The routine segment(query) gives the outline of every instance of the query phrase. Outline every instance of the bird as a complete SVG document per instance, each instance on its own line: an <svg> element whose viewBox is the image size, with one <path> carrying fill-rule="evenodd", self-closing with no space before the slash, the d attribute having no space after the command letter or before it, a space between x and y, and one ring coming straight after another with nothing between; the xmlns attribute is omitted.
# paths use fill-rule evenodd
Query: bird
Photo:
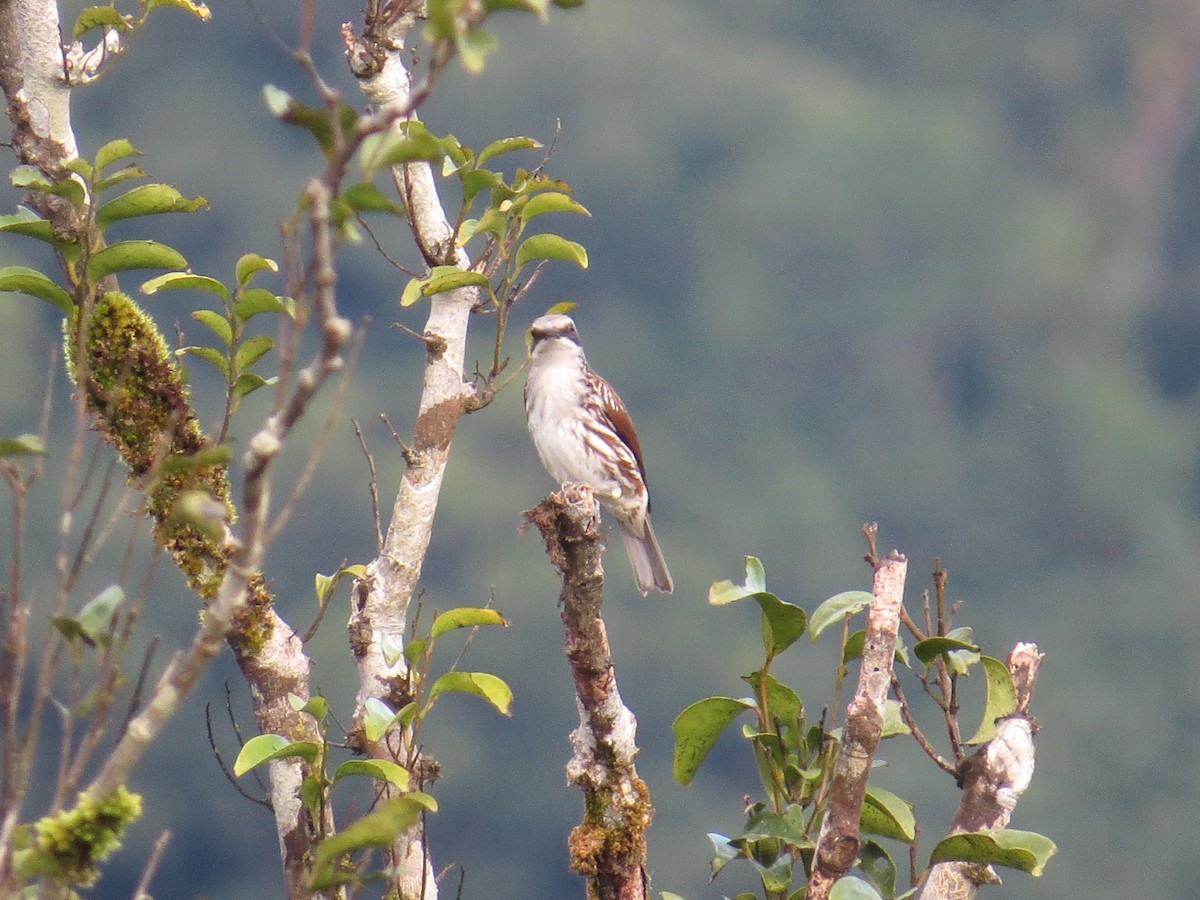
<svg viewBox="0 0 1200 900"><path fill-rule="evenodd" d="M617 522L639 591L644 596L654 589L670 595L674 585L650 520L651 506L640 445L629 413L615 390L587 362L574 321L568 315L550 314L537 318L531 325L532 342L530 364L524 393L528 430L537 453L548 473L563 486L580 485L587 487Z"/></svg>

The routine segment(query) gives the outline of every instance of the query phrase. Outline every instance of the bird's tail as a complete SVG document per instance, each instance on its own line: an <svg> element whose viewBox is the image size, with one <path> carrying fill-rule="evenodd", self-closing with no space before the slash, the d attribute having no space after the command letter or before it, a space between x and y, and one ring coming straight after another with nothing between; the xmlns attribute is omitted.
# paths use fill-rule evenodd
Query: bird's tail
<svg viewBox="0 0 1200 900"><path fill-rule="evenodd" d="M638 536L626 528L621 527L621 534L633 571L635 581L640 592L644 596L654 589L670 595L673 590L673 582L649 519L646 517L644 535Z"/></svg>

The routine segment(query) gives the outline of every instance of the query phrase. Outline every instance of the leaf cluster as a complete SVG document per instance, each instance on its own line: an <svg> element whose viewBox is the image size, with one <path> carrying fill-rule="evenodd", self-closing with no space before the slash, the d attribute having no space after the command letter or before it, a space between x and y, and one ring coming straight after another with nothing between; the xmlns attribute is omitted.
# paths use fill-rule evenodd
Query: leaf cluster
<svg viewBox="0 0 1200 900"><path fill-rule="evenodd" d="M820 604L810 614L768 591L761 561L747 556L745 582L720 581L710 587L709 603L720 606L751 598L759 605L764 656L761 666L742 678L752 691L748 697L708 697L689 705L674 720L674 777L683 785L691 782L717 741L740 716L750 715L740 732L750 746L766 799L747 799L743 829L732 836L711 832L713 878L735 860L753 867L766 898L800 899L809 874L841 740L841 730L826 720L826 711L814 722L798 692L771 675L772 663L807 633L812 641L841 624L840 655L831 708L836 709L849 663L862 654L866 631L849 629L852 618L868 609L873 595L863 591L843 591ZM949 723L955 772L965 758L963 744L982 744L995 734L995 720L1016 712L1016 693L1007 667L972 643L970 628L949 628L949 616L939 617L937 630L928 636L913 623L910 628L918 639L911 654L898 643L895 662L911 671ZM843 879L834 897L897 900L913 893L897 883L897 866L885 841L899 842L915 860L918 829L914 803L878 786L868 786L859 827L866 837L860 848L858 868L864 879ZM1039 835L1007 829L978 835L955 835L937 843L928 864L954 859L1013 867L1037 875L1054 850L1053 843ZM986 695L982 722L969 742L958 741L958 681L982 669ZM916 718L904 699L888 699L881 738L913 734ZM935 583L944 586L940 566L935 573ZM919 883L921 873L911 872L912 885ZM754 894L738 894L738 900L749 900ZM925 615L930 619L928 594Z"/></svg>

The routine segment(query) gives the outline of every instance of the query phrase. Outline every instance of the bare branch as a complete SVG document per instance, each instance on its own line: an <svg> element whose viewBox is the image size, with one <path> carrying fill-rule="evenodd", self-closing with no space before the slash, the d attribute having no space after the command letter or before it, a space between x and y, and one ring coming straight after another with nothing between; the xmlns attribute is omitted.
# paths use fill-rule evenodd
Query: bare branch
<svg viewBox="0 0 1200 900"><path fill-rule="evenodd" d="M848 873L856 861L861 843L859 829L862 808L873 758L881 736L885 704L891 683L895 648L899 628L907 561L903 555L895 551L876 562L872 589L873 599L868 614L866 634L857 689L848 706L841 747L830 784L828 806L818 839L806 895L809 900L825 900L837 880ZM869 533L871 553L874 557L873 533Z"/></svg>
<svg viewBox="0 0 1200 900"><path fill-rule="evenodd" d="M563 585L559 600L565 640L565 652L575 686L581 725L570 735L574 753L567 765L568 780L583 791L585 816L569 837L570 867L588 879L586 896L641 900L649 895L645 837L653 812L648 788L636 773L636 719L620 698L601 611L603 596L603 540L598 507L590 489L573 486L551 494L544 502L525 514L526 521L538 525L552 563L562 573Z"/></svg>

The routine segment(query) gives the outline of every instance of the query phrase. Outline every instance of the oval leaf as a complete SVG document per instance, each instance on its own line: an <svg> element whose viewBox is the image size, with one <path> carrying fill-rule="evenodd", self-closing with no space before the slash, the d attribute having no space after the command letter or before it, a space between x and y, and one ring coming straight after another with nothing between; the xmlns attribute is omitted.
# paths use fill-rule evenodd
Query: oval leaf
<svg viewBox="0 0 1200 900"><path fill-rule="evenodd" d="M265 335L256 335L247 339L238 349L235 356L235 365L238 370L244 370L253 365L274 346L273 339Z"/></svg>
<svg viewBox="0 0 1200 900"><path fill-rule="evenodd" d="M811 639L815 642L823 631L831 625L839 623L848 616L853 615L867 608L874 598L871 593L859 590L840 593L823 602L813 613L809 622L809 631Z"/></svg>
<svg viewBox="0 0 1200 900"><path fill-rule="evenodd" d="M76 619L82 631L94 640L108 631L116 610L125 601L125 593L120 586L114 584L105 589L82 608Z"/></svg>
<svg viewBox="0 0 1200 900"><path fill-rule="evenodd" d="M966 743L970 745L979 745L991 740L996 734L996 721L1016 712L1018 701L1016 689L1010 672L1006 664L1000 660L986 656L981 656L980 661L985 674L986 698L982 719L976 733Z"/></svg>
<svg viewBox="0 0 1200 900"><path fill-rule="evenodd" d="M290 742L285 736L276 734L263 734L250 739L241 749L234 763L233 769L235 776L239 776L260 764L273 759L290 758L300 758L310 761L315 760L320 751L320 745L311 741Z"/></svg>
<svg viewBox="0 0 1200 900"><path fill-rule="evenodd" d="M102 228L115 221L128 218L172 212L192 212L208 205L204 197L186 198L173 186L165 184L148 184L136 187L124 194L102 205L96 215L96 224Z"/></svg>
<svg viewBox="0 0 1200 900"><path fill-rule="evenodd" d="M941 654L959 650L965 650L971 652L978 653L980 648L972 643L947 636L936 636L918 642L913 649L918 659L927 667Z"/></svg>
<svg viewBox="0 0 1200 900"><path fill-rule="evenodd" d="M867 882L854 876L845 876L835 882L829 894L829 900L884 900L875 888Z"/></svg>
<svg viewBox="0 0 1200 900"><path fill-rule="evenodd" d="M1041 834L1011 829L951 835L938 843L931 853L930 863L957 861L1005 866L1023 871L1035 876L1040 876L1046 863L1057 850L1055 843Z"/></svg>
<svg viewBox="0 0 1200 900"><path fill-rule="evenodd" d="M89 281L95 283L115 272L133 269L158 268L180 270L187 268L187 261L177 250L164 244L149 240L132 240L115 243L100 250L89 260L87 267L87 276Z"/></svg>
<svg viewBox="0 0 1200 900"><path fill-rule="evenodd" d="M508 623L496 610L488 608L467 608L463 607L449 610L437 616L431 628L431 638L436 638L453 629L483 625L498 625L507 627Z"/></svg>
<svg viewBox="0 0 1200 900"><path fill-rule="evenodd" d="M213 278L186 272L169 272L144 282L141 287L142 294L152 295L162 290L191 289L204 290L217 296L224 300L228 299L228 290L223 283Z"/></svg>
<svg viewBox="0 0 1200 900"><path fill-rule="evenodd" d="M235 276L239 285L244 286L260 271L267 270L278 273L279 267L275 261L250 252L240 257L235 265Z"/></svg>
<svg viewBox="0 0 1200 900"><path fill-rule="evenodd" d="M456 267L447 266L435 268L429 277L423 283L421 289L421 296L427 296L469 286L474 286L486 288L490 286L489 279L481 273L472 271L463 270Z"/></svg>
<svg viewBox="0 0 1200 900"><path fill-rule="evenodd" d="M500 155L515 151L530 149L540 149L543 145L534 138L521 136L514 136L497 140L486 146L479 154L476 164L481 166L489 160Z"/></svg>
<svg viewBox="0 0 1200 900"><path fill-rule="evenodd" d="M390 783L403 791L408 791L410 779L409 772L401 766L389 760L373 759L350 759L338 766L333 778L335 784L344 777L355 775L361 775Z"/></svg>
<svg viewBox="0 0 1200 900"><path fill-rule="evenodd" d="M575 263L584 269L588 269L588 256L585 248L581 245L555 234L546 233L529 236L520 246L517 252L516 262L518 269L531 261L543 259L559 259Z"/></svg>
<svg viewBox="0 0 1200 900"><path fill-rule="evenodd" d="M225 317L212 310L203 309L192 312L193 318L209 327L227 347L233 342L232 326Z"/></svg>
<svg viewBox="0 0 1200 900"><path fill-rule="evenodd" d="M520 214L521 219L526 222L539 215L551 212L571 212L588 216L592 215L587 209L568 195L560 192L545 192L532 196L521 209Z"/></svg>
<svg viewBox="0 0 1200 900"><path fill-rule="evenodd" d="M37 435L26 433L13 438L0 438L0 458L25 455L43 455L47 453L43 441Z"/></svg>
<svg viewBox="0 0 1200 900"><path fill-rule="evenodd" d="M675 740L673 763L673 775L676 781L685 785L690 783L707 755L734 718L743 712L754 709L754 704L745 700L722 697L709 697L696 702L684 709L676 718L672 727Z"/></svg>
<svg viewBox="0 0 1200 900"><path fill-rule="evenodd" d="M227 379L229 375L229 363L227 357L221 352L212 347L194 346L186 346L175 351L176 356L189 355L197 356L213 364Z"/></svg>
<svg viewBox="0 0 1200 900"><path fill-rule="evenodd" d="M28 267L18 266L0 267L0 291L17 291L50 302L66 315L71 315L74 309L74 303L69 293L41 272Z"/></svg>
<svg viewBox="0 0 1200 900"><path fill-rule="evenodd" d="M754 596L762 611L762 627L764 648L769 657L777 656L789 647L805 633L808 618L802 608L784 601L767 592L759 592Z"/></svg>
<svg viewBox="0 0 1200 900"><path fill-rule="evenodd" d="M368 740L374 742L380 740L390 727L399 717L399 713L394 713L385 702L377 698L369 698L364 702L363 725Z"/></svg>
<svg viewBox="0 0 1200 900"><path fill-rule="evenodd" d="M333 863L343 855L362 849L387 847L403 831L417 822L426 811L436 811L437 805L433 798L420 792L415 792L391 799L381 804L372 812L353 822L342 830L321 842L316 849L312 875L312 887L319 890L337 884L338 870Z"/></svg>
<svg viewBox="0 0 1200 900"><path fill-rule="evenodd" d="M141 154L128 139L120 138L103 145L98 151L95 160L96 169L102 171L115 162L134 156L140 156Z"/></svg>
<svg viewBox="0 0 1200 900"><path fill-rule="evenodd" d="M513 696L512 691L502 679L489 673L452 671L444 674L434 681L428 697L431 701L440 694L449 691L466 692L485 699L504 715L509 716Z"/></svg>
<svg viewBox="0 0 1200 900"><path fill-rule="evenodd" d="M902 798L884 789L868 786L861 814L861 827L863 831L909 843L915 841L916 821L912 806Z"/></svg>

